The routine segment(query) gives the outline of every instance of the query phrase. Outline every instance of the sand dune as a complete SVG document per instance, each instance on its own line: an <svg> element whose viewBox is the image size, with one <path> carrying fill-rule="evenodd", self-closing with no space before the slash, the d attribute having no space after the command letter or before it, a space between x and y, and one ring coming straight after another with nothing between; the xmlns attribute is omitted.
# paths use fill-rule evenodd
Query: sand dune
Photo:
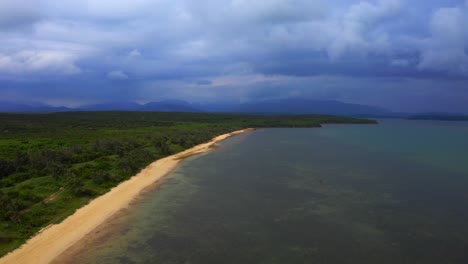
<svg viewBox="0 0 468 264"><path fill-rule="evenodd" d="M107 193L93 200L85 206L79 209L72 215L59 224L49 226L27 241L24 245L0 259L0 264L10 263L19 264L49 263L68 248L85 236L111 216L120 210L128 206L132 200L136 198L141 191L155 182L172 170L181 160L190 156L209 151L214 144L234 135L244 133L253 129L245 129L222 135L217 137L206 143L198 145L192 148L182 152L156 161L128 180L115 187Z"/></svg>

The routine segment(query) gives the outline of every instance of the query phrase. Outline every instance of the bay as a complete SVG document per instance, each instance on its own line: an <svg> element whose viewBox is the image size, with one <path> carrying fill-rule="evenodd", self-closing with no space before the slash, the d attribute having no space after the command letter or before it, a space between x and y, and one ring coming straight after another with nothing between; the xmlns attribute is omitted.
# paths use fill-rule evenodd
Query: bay
<svg viewBox="0 0 468 264"><path fill-rule="evenodd" d="M67 253L69 261L77 263L468 263L468 122L381 120L379 125L328 125L321 128L265 129L227 139L214 151L187 159L160 183L145 193L129 208L104 225Z"/></svg>

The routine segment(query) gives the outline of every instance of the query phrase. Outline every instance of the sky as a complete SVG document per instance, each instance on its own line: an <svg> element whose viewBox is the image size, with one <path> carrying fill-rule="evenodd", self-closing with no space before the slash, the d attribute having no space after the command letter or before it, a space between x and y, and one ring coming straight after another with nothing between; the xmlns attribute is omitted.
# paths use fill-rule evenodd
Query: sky
<svg viewBox="0 0 468 264"><path fill-rule="evenodd" d="M105 102L133 101L142 103L170 99L179 99L194 103L227 103L286 98L307 98L319 100L333 100L378 106L395 111L409 111L468 112L468 0L255 0L0 0L0 102L38 102L58 106L75 106Z"/></svg>

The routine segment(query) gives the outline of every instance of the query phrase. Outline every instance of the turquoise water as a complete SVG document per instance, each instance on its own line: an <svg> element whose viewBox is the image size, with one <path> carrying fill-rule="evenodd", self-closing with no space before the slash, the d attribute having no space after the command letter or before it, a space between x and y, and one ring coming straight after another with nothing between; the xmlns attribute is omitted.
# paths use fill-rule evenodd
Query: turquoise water
<svg viewBox="0 0 468 264"><path fill-rule="evenodd" d="M322 128L302 129L264 129L225 140L219 149L187 160L167 177L164 183L145 193L131 208L114 219L89 239L84 249L76 249L71 261L78 263L468 263L468 123L421 121L381 120L379 125L330 125Z"/></svg>

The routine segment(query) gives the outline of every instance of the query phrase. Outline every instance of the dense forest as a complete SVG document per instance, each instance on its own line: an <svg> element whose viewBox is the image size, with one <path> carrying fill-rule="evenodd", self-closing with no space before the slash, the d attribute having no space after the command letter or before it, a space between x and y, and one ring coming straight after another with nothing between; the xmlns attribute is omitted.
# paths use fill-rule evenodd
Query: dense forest
<svg viewBox="0 0 468 264"><path fill-rule="evenodd" d="M274 116L257 116L225 114L129 112L72 112L68 113L34 114L0 114L0 256L23 243L26 239L45 226L59 222L92 199L107 192L110 188L127 179L155 160L178 152L209 140L218 135L240 129L251 127L259 128L270 127L318 127L322 124L331 123L376 123L370 120L318 115Z"/></svg>

